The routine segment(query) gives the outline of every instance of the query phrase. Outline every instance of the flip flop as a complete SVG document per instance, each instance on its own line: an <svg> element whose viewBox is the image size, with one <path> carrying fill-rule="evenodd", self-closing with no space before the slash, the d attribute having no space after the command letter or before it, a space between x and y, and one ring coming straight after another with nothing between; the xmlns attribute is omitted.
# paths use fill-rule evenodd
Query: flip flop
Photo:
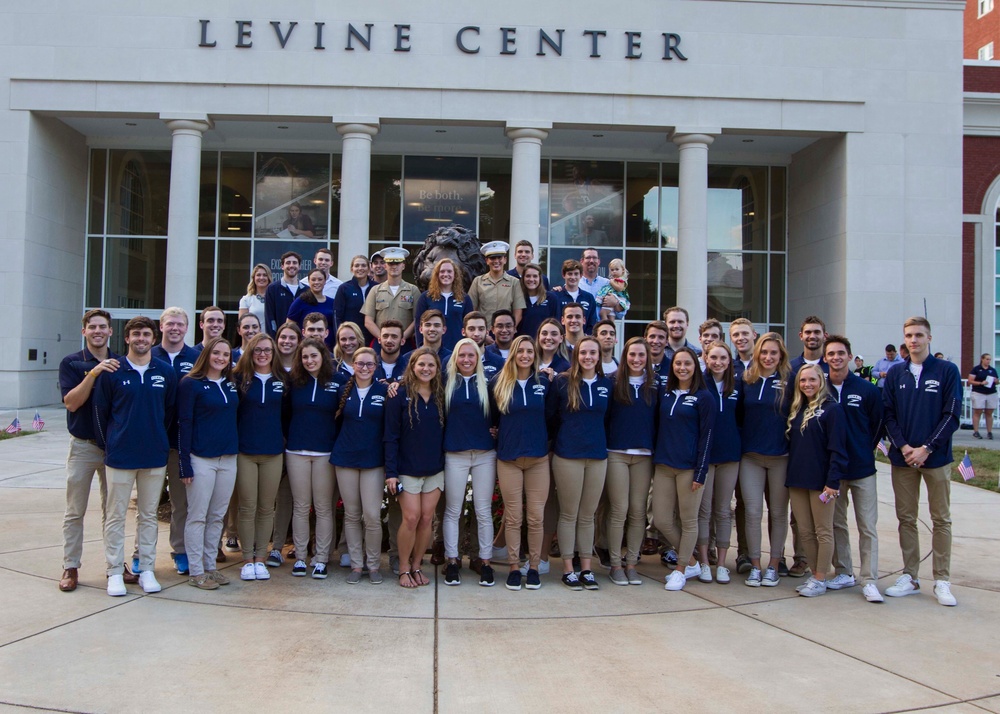
<svg viewBox="0 0 1000 714"><path fill-rule="evenodd" d="M409 589L414 589L418 587L418 583L415 583L411 573L407 571L399 572L399 585L404 588ZM404 575L407 579L407 583L403 581Z"/></svg>
<svg viewBox="0 0 1000 714"><path fill-rule="evenodd" d="M428 578L424 575L420 569L414 569L411 574L411 579L417 582L418 586L427 586L430 582Z"/></svg>

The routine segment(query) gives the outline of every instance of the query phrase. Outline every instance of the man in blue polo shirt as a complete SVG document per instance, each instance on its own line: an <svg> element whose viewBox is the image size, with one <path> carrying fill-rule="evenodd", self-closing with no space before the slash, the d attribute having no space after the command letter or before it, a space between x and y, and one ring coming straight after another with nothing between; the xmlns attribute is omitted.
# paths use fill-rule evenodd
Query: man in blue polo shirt
<svg viewBox="0 0 1000 714"><path fill-rule="evenodd" d="M177 382L176 374L170 365L151 357L157 327L149 317L135 317L126 324L125 335L128 352L116 371L101 374L93 394L94 417L98 446L104 449L108 483L108 497L104 536L108 580L107 593L113 597L127 594L123 578L124 562L125 520L134 483L137 491L138 539L140 566L139 583L146 593L159 592L160 586L153 573L158 532L157 511L169 453L167 426L173 420Z"/></svg>
<svg viewBox="0 0 1000 714"><path fill-rule="evenodd" d="M71 592L77 588L83 543L83 526L95 471L99 478L103 524L107 498L107 486L103 450L97 445L91 398L94 386L99 375L105 372L114 372L119 366L120 357L109 351L108 344L112 334L110 313L100 309L94 309L84 313L82 332L85 344L84 349L64 357L59 368L59 383L63 401L67 409L67 426L71 436L67 460L66 505L63 526L64 552L63 562L64 570L58 587L62 592ZM135 577L129 572L129 579L136 583Z"/></svg>
<svg viewBox="0 0 1000 714"><path fill-rule="evenodd" d="M909 353L905 363L891 367L885 379L883 398L886 428L890 442L889 458L892 464L892 479L904 573L886 591L886 595L897 597L920 593L918 571L921 558L917 521L921 480L925 482L932 524L932 568L935 581L934 592L940 604L950 606L958 604L950 588L950 562L952 541L950 507L950 484L952 456L952 436L958 427L962 403L962 385L957 367L948 361L936 358L930 353L931 325L924 317L911 317L904 324L904 340Z"/></svg>

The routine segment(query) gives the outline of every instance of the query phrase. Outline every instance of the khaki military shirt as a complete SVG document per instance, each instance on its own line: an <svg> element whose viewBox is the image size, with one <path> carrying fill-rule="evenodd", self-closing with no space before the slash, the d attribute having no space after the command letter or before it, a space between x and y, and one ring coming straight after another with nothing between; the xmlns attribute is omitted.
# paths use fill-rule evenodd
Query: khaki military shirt
<svg viewBox="0 0 1000 714"><path fill-rule="evenodd" d="M393 295L388 282L380 283L369 291L361 312L367 317L371 318L379 327L388 319L397 319L404 325L404 330L414 322L414 310L420 292L415 285L402 281L395 296Z"/></svg>
<svg viewBox="0 0 1000 714"><path fill-rule="evenodd" d="M476 310L482 312L486 315L488 325L492 324L492 317L494 312L501 309L514 310L524 310L526 305L519 280L515 277L505 273L496 281L488 273L479 276L474 279L468 293Z"/></svg>

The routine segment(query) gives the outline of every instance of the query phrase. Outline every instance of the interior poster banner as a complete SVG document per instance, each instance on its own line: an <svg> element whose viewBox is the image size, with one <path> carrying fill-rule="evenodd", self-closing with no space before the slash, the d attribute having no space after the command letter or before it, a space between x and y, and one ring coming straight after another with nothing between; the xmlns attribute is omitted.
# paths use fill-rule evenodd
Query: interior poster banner
<svg viewBox="0 0 1000 714"><path fill-rule="evenodd" d="M454 223L465 227L474 233L477 229L477 211L479 199L477 158L463 157L434 157L406 156L404 167L404 205L403 242L422 243L427 236L441 227Z"/></svg>

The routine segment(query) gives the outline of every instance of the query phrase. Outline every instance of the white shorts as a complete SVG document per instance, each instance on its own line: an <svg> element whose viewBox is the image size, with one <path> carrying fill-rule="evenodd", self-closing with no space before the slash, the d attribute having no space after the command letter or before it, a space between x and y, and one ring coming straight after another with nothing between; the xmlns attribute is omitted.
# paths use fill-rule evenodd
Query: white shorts
<svg viewBox="0 0 1000 714"><path fill-rule="evenodd" d="M984 394L973 392L971 394L971 402L973 410L996 410L1000 401L1000 394Z"/></svg>

